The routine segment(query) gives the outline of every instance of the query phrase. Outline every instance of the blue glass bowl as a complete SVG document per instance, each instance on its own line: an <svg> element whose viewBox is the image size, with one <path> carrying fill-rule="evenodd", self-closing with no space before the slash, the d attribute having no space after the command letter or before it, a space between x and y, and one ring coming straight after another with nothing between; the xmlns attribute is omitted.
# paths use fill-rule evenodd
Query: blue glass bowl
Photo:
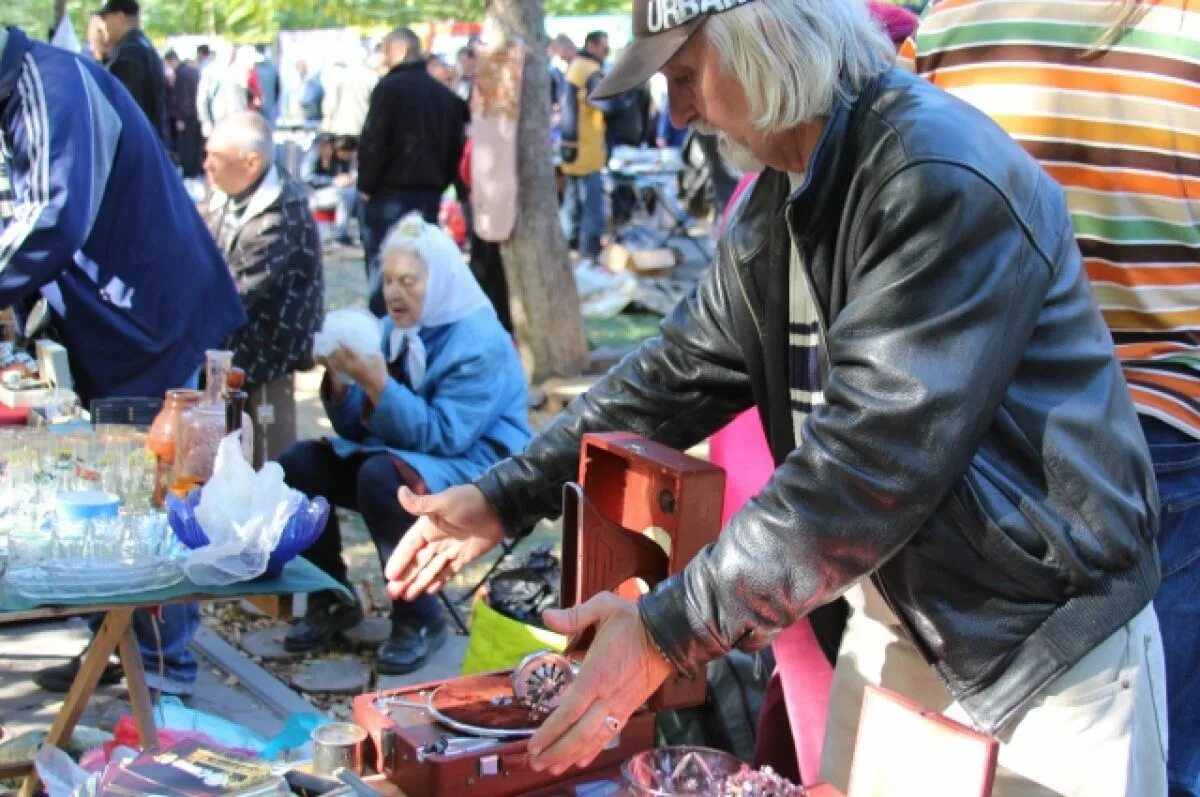
<svg viewBox="0 0 1200 797"><path fill-rule="evenodd" d="M302 498L297 509L287 522L277 545L270 557L262 578L275 578L280 575L285 564L312 545L323 531L330 513L330 507L326 499L319 496L314 499ZM181 542L190 550L208 545L210 541L195 516L195 510L200 498L200 489L192 489L186 501L173 494L166 495L166 506L169 525Z"/></svg>

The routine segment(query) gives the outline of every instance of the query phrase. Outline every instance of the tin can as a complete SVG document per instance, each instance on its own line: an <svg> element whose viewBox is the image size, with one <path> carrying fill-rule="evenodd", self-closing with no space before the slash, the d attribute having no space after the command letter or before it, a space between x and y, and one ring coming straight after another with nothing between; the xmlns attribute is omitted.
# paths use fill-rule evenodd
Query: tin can
<svg viewBox="0 0 1200 797"><path fill-rule="evenodd" d="M319 726L312 731L311 738L314 745L313 762L313 773L325 776L332 776L336 769L344 768L358 774L363 771L363 744L367 737L367 731L352 723L334 722Z"/></svg>

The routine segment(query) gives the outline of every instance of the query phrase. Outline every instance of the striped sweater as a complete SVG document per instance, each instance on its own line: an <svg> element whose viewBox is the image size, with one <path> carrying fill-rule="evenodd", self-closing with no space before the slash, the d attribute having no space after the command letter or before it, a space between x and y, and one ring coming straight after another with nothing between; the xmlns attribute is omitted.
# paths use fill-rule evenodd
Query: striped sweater
<svg viewBox="0 0 1200 797"><path fill-rule="evenodd" d="M986 112L1020 142L1065 189L1080 247L1102 311L1112 332L1137 409L1200 438L1200 0L1144 0L1135 23L1102 53L1088 53L1116 17L1119 5L1111 0L943 0L931 6L914 40L901 53L920 75Z"/></svg>

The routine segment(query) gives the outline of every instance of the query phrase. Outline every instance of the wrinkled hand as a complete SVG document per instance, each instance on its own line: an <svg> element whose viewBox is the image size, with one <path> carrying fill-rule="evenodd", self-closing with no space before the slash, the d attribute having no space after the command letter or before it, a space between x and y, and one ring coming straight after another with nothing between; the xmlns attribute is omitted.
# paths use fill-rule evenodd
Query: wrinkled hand
<svg viewBox="0 0 1200 797"><path fill-rule="evenodd" d="M435 495L417 496L406 487L400 488L398 495L403 509L418 519L404 535L385 567L388 594L394 599L412 601L424 593L434 593L463 568L498 544L505 535L500 518L477 487L469 485L453 487Z"/></svg>
<svg viewBox="0 0 1200 797"><path fill-rule="evenodd" d="M387 366L381 354L362 355L340 344L325 360L327 368L346 375L363 387L376 403L388 380Z"/></svg>
<svg viewBox="0 0 1200 797"><path fill-rule="evenodd" d="M557 776L573 765L588 766L639 708L672 672L672 667L658 652L640 617L635 603L606 592L595 596L579 606L564 610L548 610L542 616L547 627L564 634L576 634L595 625L596 634L577 677L565 692L558 707L531 738L527 746L533 769Z"/></svg>

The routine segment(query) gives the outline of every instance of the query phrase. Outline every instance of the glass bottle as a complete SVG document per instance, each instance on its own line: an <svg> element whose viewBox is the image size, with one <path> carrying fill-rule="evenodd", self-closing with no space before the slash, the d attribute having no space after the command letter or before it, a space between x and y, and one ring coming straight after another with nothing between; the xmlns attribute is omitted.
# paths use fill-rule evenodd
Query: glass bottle
<svg viewBox="0 0 1200 797"><path fill-rule="evenodd" d="M146 446L155 458L155 471L153 499L154 506L162 506L165 495L173 481L173 470L175 462L175 450L178 431L183 415L187 410L200 402L204 394L197 390L185 389L177 389L167 391L163 408L155 418L146 437Z"/></svg>
<svg viewBox="0 0 1200 797"><path fill-rule="evenodd" d="M204 400L185 411L181 419L175 444L175 469L171 490L183 498L193 489L202 485L211 477L219 445L226 432L226 387L232 366L232 352L223 350L208 350L206 354ZM249 432L249 419L244 417L242 436L243 453L250 462L252 448Z"/></svg>

